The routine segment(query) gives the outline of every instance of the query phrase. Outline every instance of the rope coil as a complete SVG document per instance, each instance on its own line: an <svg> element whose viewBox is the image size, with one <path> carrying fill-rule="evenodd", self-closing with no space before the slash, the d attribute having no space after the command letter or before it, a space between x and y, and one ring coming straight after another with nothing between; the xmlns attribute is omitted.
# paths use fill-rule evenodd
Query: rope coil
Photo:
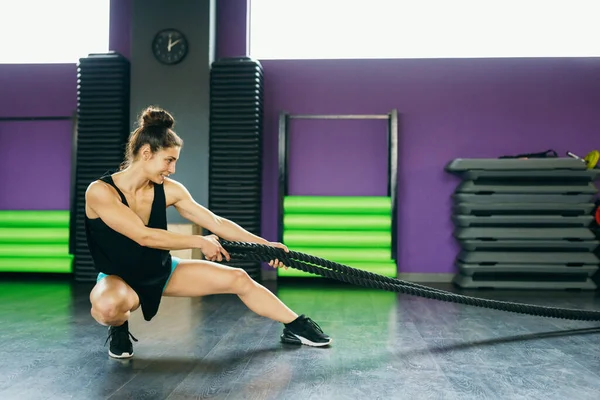
<svg viewBox="0 0 600 400"><path fill-rule="evenodd" d="M369 288L374 288L437 300L536 316L587 321L600 321L600 311L560 308L478 298L462 295L376 274L310 255L290 250L286 252L282 249L254 243L223 241L220 243L233 259L240 259L267 262L277 259L287 266L335 280Z"/></svg>

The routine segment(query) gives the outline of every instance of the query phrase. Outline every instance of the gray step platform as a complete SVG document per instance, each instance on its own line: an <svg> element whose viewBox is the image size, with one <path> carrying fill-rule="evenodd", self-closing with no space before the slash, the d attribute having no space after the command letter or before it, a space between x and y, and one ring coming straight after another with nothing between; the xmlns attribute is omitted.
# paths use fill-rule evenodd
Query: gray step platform
<svg viewBox="0 0 600 400"><path fill-rule="evenodd" d="M595 193L579 194L557 193L537 193L539 194L523 193L518 194L510 193L454 193L452 196L455 203L475 203L479 204L500 203L566 203L571 204L594 203L595 197Z"/></svg>
<svg viewBox="0 0 600 400"><path fill-rule="evenodd" d="M563 215L568 216L583 215L592 215L595 208L595 203L537 203L533 202L529 203L463 203L455 204L453 208L454 214L469 215Z"/></svg>
<svg viewBox="0 0 600 400"><path fill-rule="evenodd" d="M574 216L567 216L545 215L538 216L524 215L503 215L485 216L463 215L453 215L452 219L456 226L465 227L499 227L503 226L540 227L546 226L585 227L589 227L594 220L594 217L590 215Z"/></svg>
<svg viewBox="0 0 600 400"><path fill-rule="evenodd" d="M519 280L515 277L508 279L497 279L493 276L489 277L483 276L468 276L460 274L456 274L453 279L453 283L457 286L464 289L523 289L546 290L596 290L597 286L591 278L583 278L580 280L534 280L530 278Z"/></svg>
<svg viewBox="0 0 600 400"><path fill-rule="evenodd" d="M457 257L457 261L467 264L491 265L498 264L535 264L558 265L568 266L583 265L596 265L600 264L600 260L594 253L584 252L579 253L575 252L485 252L476 251L476 252L461 251Z"/></svg>
<svg viewBox="0 0 600 400"><path fill-rule="evenodd" d="M454 231L454 236L459 240L468 240L472 239L481 240L522 240L526 241L545 240L597 240L595 235L589 228L509 228L487 227L478 227L474 228L459 228Z"/></svg>
<svg viewBox="0 0 600 400"><path fill-rule="evenodd" d="M536 251L583 252L592 252L600 246L600 240L575 241L563 240L533 240L529 241L519 240L465 240L459 242L462 249L469 252L480 251L518 251L525 252Z"/></svg>
<svg viewBox="0 0 600 400"><path fill-rule="evenodd" d="M557 170L561 169L572 170L587 170L586 164L580 161L570 157L555 157L553 158L508 159L492 158L460 158L450 161L445 168L447 172L462 172L470 170L500 170L504 171L513 170Z"/></svg>
<svg viewBox="0 0 600 400"><path fill-rule="evenodd" d="M598 188L591 182L584 184L572 184L574 185L560 184L555 185L549 184L543 184L537 185L525 184L521 185L517 184L498 185L492 184L480 184L470 181L464 181L459 185L454 193L474 193L497 194L567 194L571 195L580 194L597 194Z"/></svg>
<svg viewBox="0 0 600 400"><path fill-rule="evenodd" d="M507 179L517 180L530 179L535 178L543 181L556 180L593 181L600 177L600 169L582 170L556 170L552 169L550 170L469 170L455 173L464 180L493 180L497 179L502 180L509 180Z"/></svg>
<svg viewBox="0 0 600 400"><path fill-rule="evenodd" d="M598 271L599 267L594 265L587 265L574 267L546 264L499 264L491 266L483 266L475 264L457 263L456 265L462 275L469 276L488 274L502 274L506 275L511 274L517 277L519 274L524 275L542 274L553 275L582 275L587 277L591 277Z"/></svg>

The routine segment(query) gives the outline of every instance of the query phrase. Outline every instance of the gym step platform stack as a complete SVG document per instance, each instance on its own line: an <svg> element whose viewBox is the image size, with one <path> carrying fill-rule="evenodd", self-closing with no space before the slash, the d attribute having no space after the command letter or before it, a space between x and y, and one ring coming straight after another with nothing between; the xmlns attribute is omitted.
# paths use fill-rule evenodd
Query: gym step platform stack
<svg viewBox="0 0 600 400"><path fill-rule="evenodd" d="M210 77L210 140L209 163L209 208L215 213L236 223L255 235L261 236L262 170L263 102L264 95L263 82L263 68L259 62L249 57L220 59L212 63ZM224 263L231 266L241 268L256 280L260 279L260 262L238 260Z"/></svg>
<svg viewBox="0 0 600 400"><path fill-rule="evenodd" d="M92 54L79 60L77 71L77 85L78 98L76 143L74 144L75 158L72 184L71 217L71 244L74 257L74 272L76 281L94 281L97 275L87 246L84 221L85 214L84 203L85 192L89 184L110 170L117 170L124 157L125 145L129 135L130 65L127 59L116 53Z"/></svg>
<svg viewBox="0 0 600 400"><path fill-rule="evenodd" d="M591 228L594 220L595 198L598 190L594 183L600 173L599 169L588 169L584 163L575 158L549 158L516 159L455 159L447 165L446 171L457 175L462 179L453 196L453 212L452 219L455 227L454 236L459 241L461 249L455 263L459 271L453 280L456 285L463 288L552 289L583 289L594 290L596 286L590 277L598 270L600 262L594 251L600 243Z"/></svg>

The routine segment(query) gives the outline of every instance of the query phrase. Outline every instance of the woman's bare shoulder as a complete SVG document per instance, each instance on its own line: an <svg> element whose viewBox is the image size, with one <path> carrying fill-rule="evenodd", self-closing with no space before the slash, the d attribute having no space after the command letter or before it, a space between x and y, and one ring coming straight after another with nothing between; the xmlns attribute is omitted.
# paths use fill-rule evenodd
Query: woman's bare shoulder
<svg viewBox="0 0 600 400"><path fill-rule="evenodd" d="M176 203L183 198L189 196L189 192L185 186L181 183L171 178L164 178L164 186L165 194L167 201L167 206L172 205Z"/></svg>

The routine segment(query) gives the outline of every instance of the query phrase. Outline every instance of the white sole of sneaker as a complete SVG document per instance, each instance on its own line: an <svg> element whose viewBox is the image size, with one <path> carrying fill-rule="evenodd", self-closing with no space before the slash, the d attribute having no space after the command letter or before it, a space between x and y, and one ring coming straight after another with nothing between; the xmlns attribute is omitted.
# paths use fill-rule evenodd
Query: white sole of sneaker
<svg viewBox="0 0 600 400"><path fill-rule="evenodd" d="M110 357L118 359L122 359L131 358L133 357L133 353L130 353L132 354L126 352L119 356L120 355L116 355L109 350L108 353Z"/></svg>
<svg viewBox="0 0 600 400"><path fill-rule="evenodd" d="M292 333L297 339L301 341L302 344L314 347L321 347L329 345L334 340L330 339L328 342L318 343L313 342L305 338Z"/></svg>

